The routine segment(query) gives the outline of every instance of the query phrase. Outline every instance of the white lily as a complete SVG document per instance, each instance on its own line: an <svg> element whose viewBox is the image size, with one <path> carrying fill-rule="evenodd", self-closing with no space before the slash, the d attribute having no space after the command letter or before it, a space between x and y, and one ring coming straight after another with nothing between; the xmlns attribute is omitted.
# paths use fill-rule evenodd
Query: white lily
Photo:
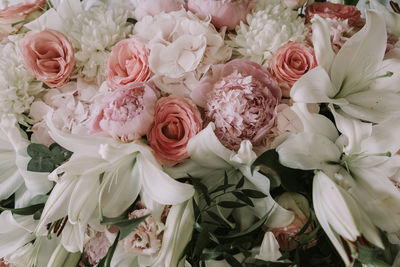
<svg viewBox="0 0 400 267"><path fill-rule="evenodd" d="M381 13L384 17L387 25L390 29L393 34L397 36L400 36L400 14L391 11L385 6L383 4L376 0L372 0L368 2L371 9L373 9Z"/></svg>
<svg viewBox="0 0 400 267"><path fill-rule="evenodd" d="M24 207L36 196L46 194L52 187L52 182L47 179L48 173L40 173L27 171L28 163L31 159L27 153L27 148L30 143L25 133L20 128L14 115L2 115L0 123L0 199L6 199L15 193L15 208Z"/></svg>
<svg viewBox="0 0 400 267"><path fill-rule="evenodd" d="M385 53L387 36L385 22L382 16L377 11L367 11L366 25L345 43L336 56L332 50L330 42L329 27L326 21L318 17L313 21L313 42L316 55L319 66L309 71L298 80L291 89L291 98L298 103L329 103L333 104L350 116L372 122L380 122L390 117L400 115L400 96L398 87L400 76L400 60L396 59L383 60Z"/></svg>
<svg viewBox="0 0 400 267"><path fill-rule="evenodd" d="M342 258L346 266L351 266L353 262L353 255L349 255L346 251L353 251L355 242L364 238L369 242L380 248L385 248L380 237L379 232L361 206L354 198L330 179L325 173L320 171L314 176L313 185L313 202L316 215L320 224Z"/></svg>
<svg viewBox="0 0 400 267"><path fill-rule="evenodd" d="M339 138L332 122L324 116L309 113L304 104L295 104L293 108L302 120L304 125L310 125L305 127L305 132L292 136L285 142L277 148L281 163L288 167L307 170L321 170L345 189L360 203L365 203L365 210L375 224L382 229L390 233L394 233L400 231L400 192L389 179L400 167L399 155L395 155L400 147L400 142L396 134L400 129L400 118L391 119L380 124L374 125L350 118L342 111L331 110L334 115L338 129L343 133ZM322 130L331 128L330 133L323 134Z"/></svg>
<svg viewBox="0 0 400 267"><path fill-rule="evenodd" d="M63 218L68 215L68 221L62 234L62 243L67 250L71 252L82 251L85 231L88 223L101 224L95 215L100 211L107 217L115 217L120 215L133 204L140 194L142 198L148 198L161 205L176 205L184 202L192 197L194 193L193 186L176 181L166 174L157 162L148 146L139 142L125 144L117 143L112 139L66 134L57 129L51 120L51 113L47 119L51 137L62 146L74 153L70 160L55 170L50 176L57 183L47 201L38 227L37 232L43 232L47 224Z"/></svg>
<svg viewBox="0 0 400 267"><path fill-rule="evenodd" d="M284 209L277 204L269 195L270 184L268 178L257 171L251 172L251 166L257 157L253 151L251 142L246 140L242 142L239 150L237 153L228 149L221 144L214 132L214 124L209 122L209 125L190 140L186 148L191 159L176 167L165 169L170 175L177 178L181 177L185 177L189 174L194 177L201 178L206 185L215 186L222 184L224 177L224 173L227 172L230 178L239 180L242 176L246 177L246 181L245 186L258 190L269 196L268 197L254 201L255 207L253 210L253 214L260 218L264 216L268 211L272 209L271 215L266 224L272 227L276 226L287 225L293 220L294 216L292 212Z"/></svg>

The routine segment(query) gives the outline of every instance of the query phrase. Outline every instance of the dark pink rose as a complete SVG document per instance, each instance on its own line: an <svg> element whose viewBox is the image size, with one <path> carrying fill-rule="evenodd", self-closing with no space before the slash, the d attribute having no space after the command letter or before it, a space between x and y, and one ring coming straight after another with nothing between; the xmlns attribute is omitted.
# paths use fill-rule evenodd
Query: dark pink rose
<svg viewBox="0 0 400 267"><path fill-rule="evenodd" d="M116 90L104 97L102 105L94 118L92 125L91 133L94 134L99 132L103 132L123 142L129 142L140 138L147 133L153 123L155 104L158 98L158 93L149 84L142 82L137 82L127 87L121 88Z"/></svg>
<svg viewBox="0 0 400 267"><path fill-rule="evenodd" d="M150 145L154 152L155 156L160 163L165 166L172 166L184 160L189 156L186 149L188 141L202 129L202 121L200 113L195 104L189 99L171 95L171 96L162 98L157 101L156 107L154 123L147 136Z"/></svg>
<svg viewBox="0 0 400 267"><path fill-rule="evenodd" d="M46 0L26 0L21 3L9 6L1 10L0 11L0 38L8 36L10 34L18 32L23 25L23 21L27 19L32 12L42 9L46 6ZM18 23L13 26L14 23Z"/></svg>
<svg viewBox="0 0 400 267"><path fill-rule="evenodd" d="M361 13L355 6L339 4L334 3L330 2L315 2L307 7L305 13L306 17L306 21L309 22L315 16L313 15L318 15L324 18L339 19L348 19L349 24L352 25L360 22L361 18Z"/></svg>
<svg viewBox="0 0 400 267"><path fill-rule="evenodd" d="M252 10L256 3L254 0L188 0L188 10L203 18L207 16L211 16L211 22L218 28L225 26L230 30L234 30L236 26L240 24L240 21L246 22L246 17Z"/></svg>
<svg viewBox="0 0 400 267"><path fill-rule="evenodd" d="M295 82L311 69L317 66L317 62L315 56L313 48L303 42L288 42L288 43L280 47L273 56L270 62L271 73L277 80L283 91L283 95L289 96L290 89Z"/></svg>
<svg viewBox="0 0 400 267"><path fill-rule="evenodd" d="M183 0L138 0L137 5L135 11L135 16L137 20L141 20L146 16L154 16L158 14L163 12L166 13L174 11L177 11L185 7L185 1Z"/></svg>
<svg viewBox="0 0 400 267"><path fill-rule="evenodd" d="M236 59L224 65L218 65L213 67L201 81L199 86L192 92L191 96L196 104L206 109L207 120L215 122L215 133L223 145L230 149L238 150L242 140L250 140L254 146L261 145L269 130L274 126L274 120L277 113L276 108L280 101L282 94L281 90L269 72L265 70L262 66L254 62L242 59Z"/></svg>
<svg viewBox="0 0 400 267"><path fill-rule="evenodd" d="M151 72L150 72L148 59L149 51L145 46L145 45L133 38L127 39L118 42L111 52L106 63L105 76L108 85L114 90L118 88L126 86L134 82L142 82L147 81L150 77Z"/></svg>
<svg viewBox="0 0 400 267"><path fill-rule="evenodd" d="M67 83L69 79L75 63L74 51L71 43L64 34L54 30L45 30L38 32L30 32L23 38L19 44L19 49L21 53L24 65L34 74L36 78L48 85L50 87L60 87Z"/></svg>

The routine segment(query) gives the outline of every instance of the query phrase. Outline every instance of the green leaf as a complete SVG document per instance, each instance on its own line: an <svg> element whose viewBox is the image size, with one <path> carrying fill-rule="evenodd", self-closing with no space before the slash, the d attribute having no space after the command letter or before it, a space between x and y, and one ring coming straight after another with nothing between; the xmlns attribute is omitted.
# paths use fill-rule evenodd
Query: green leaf
<svg viewBox="0 0 400 267"><path fill-rule="evenodd" d="M259 191L250 189L244 189L242 190L241 190L243 194L247 196L247 197L254 198L264 198L268 196L263 193Z"/></svg>
<svg viewBox="0 0 400 267"><path fill-rule="evenodd" d="M51 158L54 164L59 166L71 157L73 153L70 151L62 147L56 143L53 143L49 148L51 152Z"/></svg>
<svg viewBox="0 0 400 267"><path fill-rule="evenodd" d="M195 200L192 201L193 205L194 214L196 222L201 220L201 215L200 210Z"/></svg>
<svg viewBox="0 0 400 267"><path fill-rule="evenodd" d="M224 185L227 185L228 183L228 176L226 170L224 173Z"/></svg>
<svg viewBox="0 0 400 267"><path fill-rule="evenodd" d="M229 254L225 254L225 259L229 264L230 266L235 267L242 267L242 264L235 258L231 255Z"/></svg>
<svg viewBox="0 0 400 267"><path fill-rule="evenodd" d="M230 188L231 187L235 186L235 184L225 184L220 186L219 186L215 189L210 192L210 194L216 193L221 191L225 191L225 190Z"/></svg>
<svg viewBox="0 0 400 267"><path fill-rule="evenodd" d="M283 166L279 161L279 154L273 149L272 149L265 152L256 159L252 166L253 171L257 166L261 166L267 169L268 174L271 184L271 188L277 187L281 184L287 191L296 192L306 192L304 182L300 179L306 172L301 170L293 169Z"/></svg>
<svg viewBox="0 0 400 267"><path fill-rule="evenodd" d="M230 209L236 208L240 208L246 206L247 206L247 204L238 202L230 201L222 201L216 204L219 206L225 208L232 208Z"/></svg>
<svg viewBox="0 0 400 267"><path fill-rule="evenodd" d="M120 231L120 234L119 239L121 240L128 236L131 232L135 230L150 214L147 214L147 215L140 217L132 219L128 219L112 218L102 217L104 218L101 224L107 225L111 225L119 227Z"/></svg>
<svg viewBox="0 0 400 267"><path fill-rule="evenodd" d="M117 246L118 242L120 239L120 233L119 231L112 245L109 249L105 257L101 260L97 266L100 267L110 267L111 265L111 261Z"/></svg>
<svg viewBox="0 0 400 267"><path fill-rule="evenodd" d="M356 6L359 0L344 0L344 4L347 5L351 5Z"/></svg>
<svg viewBox="0 0 400 267"><path fill-rule="evenodd" d="M217 244L221 244L220 243L217 237L211 232L209 232L209 239Z"/></svg>
<svg viewBox="0 0 400 267"><path fill-rule="evenodd" d="M27 148L27 152L30 157L35 158L49 158L51 157L51 153L48 147L44 146L46 145L31 143Z"/></svg>
<svg viewBox="0 0 400 267"><path fill-rule="evenodd" d="M43 209L45 204L43 203L39 204L38 204L27 207L15 209L11 209L3 207L0 206L0 211L3 211L10 210L12 213L20 215L32 215L36 213L38 211Z"/></svg>
<svg viewBox="0 0 400 267"><path fill-rule="evenodd" d="M200 260L207 261L207 260L211 260L215 259L223 254L222 252L216 251L213 251L204 253L200 256Z"/></svg>
<svg viewBox="0 0 400 267"><path fill-rule="evenodd" d="M137 20L133 18L127 18L127 22L135 25L137 22Z"/></svg>
<svg viewBox="0 0 400 267"><path fill-rule="evenodd" d="M232 192L232 194L238 198L240 200L248 204L249 206L254 207L254 205L250 198L243 194L244 193L238 192Z"/></svg>
<svg viewBox="0 0 400 267"><path fill-rule="evenodd" d="M199 233L199 234L197 239L195 245L193 252L194 256L196 256L201 255L204 248L206 248L210 241L208 231L204 229Z"/></svg>
<svg viewBox="0 0 400 267"><path fill-rule="evenodd" d="M219 216L215 213L211 211L207 211L207 214L214 220L223 226L226 226L230 228L230 225L226 223L224 219Z"/></svg>
<svg viewBox="0 0 400 267"><path fill-rule="evenodd" d="M246 230L245 231L229 235L221 236L219 237L220 241L222 239L232 239L245 236L255 231L261 227L265 222L269 216L273 208L273 206L268 212L267 214L266 214L258 221Z"/></svg>
<svg viewBox="0 0 400 267"><path fill-rule="evenodd" d="M27 166L27 170L29 171L36 172L51 172L55 169L55 165L54 164L51 160L50 158L43 158L39 157L41 158L35 158L30 160Z"/></svg>
<svg viewBox="0 0 400 267"><path fill-rule="evenodd" d="M194 178L193 178L189 176L191 179L193 185L196 191L199 191L203 195L205 200L208 206L209 205L211 204L211 199L208 190L207 186L200 182L200 179Z"/></svg>
<svg viewBox="0 0 400 267"><path fill-rule="evenodd" d="M239 181L236 186L236 190L237 189L241 188L244 184L245 180L245 178L243 175L242 177Z"/></svg>
<svg viewBox="0 0 400 267"><path fill-rule="evenodd" d="M273 262L269 261L265 261L257 259L255 261L251 263L247 263L246 266L247 267L284 267L295 266L291 263Z"/></svg>

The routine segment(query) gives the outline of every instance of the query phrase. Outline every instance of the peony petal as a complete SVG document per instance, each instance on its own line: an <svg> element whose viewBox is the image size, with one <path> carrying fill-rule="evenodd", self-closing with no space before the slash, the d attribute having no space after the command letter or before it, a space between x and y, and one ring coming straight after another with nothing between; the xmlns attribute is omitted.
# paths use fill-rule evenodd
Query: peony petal
<svg viewBox="0 0 400 267"><path fill-rule="evenodd" d="M331 77L333 86L341 89L337 97L346 97L351 94L364 90L368 84L368 80L372 78L376 75L376 72L382 61L385 53L387 36L385 22L382 16L378 13L374 11L367 11L366 25L345 43L339 51L335 58L331 68Z"/></svg>

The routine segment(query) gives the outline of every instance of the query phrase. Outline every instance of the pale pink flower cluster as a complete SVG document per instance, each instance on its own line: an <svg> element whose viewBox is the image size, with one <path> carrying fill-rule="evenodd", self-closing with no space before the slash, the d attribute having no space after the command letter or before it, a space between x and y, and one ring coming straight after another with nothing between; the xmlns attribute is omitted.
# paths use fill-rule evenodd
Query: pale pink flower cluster
<svg viewBox="0 0 400 267"><path fill-rule="evenodd" d="M148 216L135 230L120 242L126 251L133 254L140 255L154 255L160 249L161 245L161 236L157 234L157 226L155 221L152 216ZM129 214L129 218L132 219L144 216L150 213L149 209L144 208L136 210Z"/></svg>
<svg viewBox="0 0 400 267"><path fill-rule="evenodd" d="M105 256L107 254L108 250L111 246L111 243L107 237L105 232L101 232L95 231L94 236L85 244L83 253L82 257L84 261L88 262L91 266L98 264Z"/></svg>
<svg viewBox="0 0 400 267"><path fill-rule="evenodd" d="M54 142L49 135L47 125L44 119L49 112L53 112L52 120L55 126L64 132L78 134L88 134L89 126L89 120L92 113L92 105L99 94L98 89L94 84L87 83L82 80L78 80L77 82L71 82L59 88L50 89L42 98L33 102L30 111L30 116L33 120L34 124L32 128L32 142L48 145Z"/></svg>
<svg viewBox="0 0 400 267"><path fill-rule="evenodd" d="M208 120L213 121L215 125L215 133L223 145L234 150L238 150L242 140L250 140L255 146L260 145L268 132L273 127L276 114L276 108L280 101L282 95L281 90L270 74L259 64L247 60L237 59L221 66L216 66L202 81L199 87L194 90L191 95L195 103L206 108L206 113Z"/></svg>
<svg viewBox="0 0 400 267"><path fill-rule="evenodd" d="M135 12L135 16L137 20L141 20L146 16L155 16L158 14L162 13L166 13L174 11L178 11L186 6L186 4L184 0L138 0L136 6Z"/></svg>

